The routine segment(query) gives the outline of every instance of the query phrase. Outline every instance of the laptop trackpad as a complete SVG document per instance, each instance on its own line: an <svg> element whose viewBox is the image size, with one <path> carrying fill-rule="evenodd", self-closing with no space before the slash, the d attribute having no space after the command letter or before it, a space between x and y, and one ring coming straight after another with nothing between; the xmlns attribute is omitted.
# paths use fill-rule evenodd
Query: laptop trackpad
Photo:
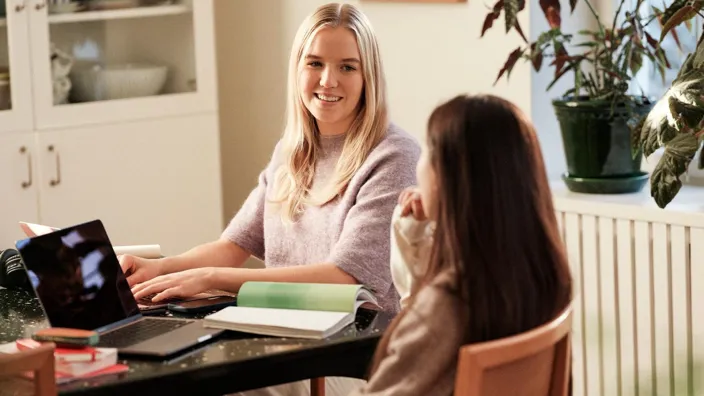
<svg viewBox="0 0 704 396"><path fill-rule="evenodd" d="M119 349L119 354L126 354L154 356L162 357L174 354L200 343L206 342L223 332L223 330L203 327L203 320L194 320L193 322L177 329L124 348Z"/></svg>

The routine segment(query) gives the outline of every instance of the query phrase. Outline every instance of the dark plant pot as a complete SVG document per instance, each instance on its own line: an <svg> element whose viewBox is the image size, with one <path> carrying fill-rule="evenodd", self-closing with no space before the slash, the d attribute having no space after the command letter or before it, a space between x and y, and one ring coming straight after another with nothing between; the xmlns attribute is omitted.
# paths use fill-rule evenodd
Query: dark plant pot
<svg viewBox="0 0 704 396"><path fill-rule="evenodd" d="M640 149L635 158L632 154L631 145L631 132L627 124L629 113L625 106L616 106L612 114L610 101L592 101L568 98L562 98L552 102L560 126L568 172L563 176L569 189L577 192L600 193L624 193L640 191L647 182L647 178L641 170L642 153ZM646 116L654 104L651 102L633 107L633 113ZM607 183L599 182L599 179L609 179ZM579 186L586 183L590 185Z"/></svg>

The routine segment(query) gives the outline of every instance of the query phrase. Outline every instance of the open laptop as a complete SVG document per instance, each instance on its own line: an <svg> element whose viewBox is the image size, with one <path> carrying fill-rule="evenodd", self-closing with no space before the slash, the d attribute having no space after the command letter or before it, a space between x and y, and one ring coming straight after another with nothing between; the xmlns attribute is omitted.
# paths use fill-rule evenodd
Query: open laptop
<svg viewBox="0 0 704 396"><path fill-rule="evenodd" d="M30 281L52 327L64 327L94 330L100 334L99 347L116 347L121 355L134 355L160 357L169 356L207 341L223 331L218 329L205 328L199 319L187 319L144 317L141 313L120 266L104 227L99 219L38 236L18 241L16 247L21 256Z"/></svg>

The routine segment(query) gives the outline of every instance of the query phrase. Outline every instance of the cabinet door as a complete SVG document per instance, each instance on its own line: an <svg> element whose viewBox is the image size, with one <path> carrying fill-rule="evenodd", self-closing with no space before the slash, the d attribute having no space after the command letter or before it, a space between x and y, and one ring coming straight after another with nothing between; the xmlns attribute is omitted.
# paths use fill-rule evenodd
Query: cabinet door
<svg viewBox="0 0 704 396"><path fill-rule="evenodd" d="M41 219L43 224L62 227L95 219L102 219L114 245L161 244L163 254L177 254L201 243L217 239L222 229L222 209L217 116L207 115L39 132L40 162L43 177L40 188Z"/></svg>
<svg viewBox="0 0 704 396"><path fill-rule="evenodd" d="M38 201L37 186L38 178L36 172L36 154L34 140L34 134L28 133L6 133L0 135L0 182L2 198L0 206L0 250L14 247L14 242L25 237L18 225L19 221L38 222Z"/></svg>
<svg viewBox="0 0 704 396"><path fill-rule="evenodd" d="M34 98L37 129L49 129L215 111L217 103L212 0L134 0L116 1L94 0L89 2L52 2L47 6L32 7L30 14L30 33L33 67Z"/></svg>
<svg viewBox="0 0 704 396"><path fill-rule="evenodd" d="M28 22L28 10L23 0L0 0L0 134L4 132L27 131L32 129L31 88Z"/></svg>

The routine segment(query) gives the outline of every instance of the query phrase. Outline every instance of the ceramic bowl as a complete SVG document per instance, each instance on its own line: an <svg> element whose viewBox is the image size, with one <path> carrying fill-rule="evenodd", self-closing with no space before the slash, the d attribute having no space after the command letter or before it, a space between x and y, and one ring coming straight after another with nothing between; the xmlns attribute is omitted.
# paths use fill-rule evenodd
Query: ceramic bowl
<svg viewBox="0 0 704 396"><path fill-rule="evenodd" d="M161 65L131 63L100 65L75 65L70 74L72 85L71 97L74 101L81 102L122 99L158 95L163 88L166 81L168 68Z"/></svg>

